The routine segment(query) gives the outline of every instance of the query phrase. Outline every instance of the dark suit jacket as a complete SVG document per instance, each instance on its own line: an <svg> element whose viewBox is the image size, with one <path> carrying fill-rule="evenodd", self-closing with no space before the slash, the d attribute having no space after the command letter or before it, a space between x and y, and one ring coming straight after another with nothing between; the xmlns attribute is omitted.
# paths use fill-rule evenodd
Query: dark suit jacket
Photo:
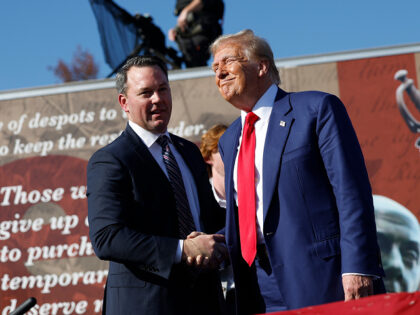
<svg viewBox="0 0 420 315"><path fill-rule="evenodd" d="M290 309L340 300L344 298L341 277L341 273L358 273L383 276L376 233L371 189L361 150L354 131L344 106L337 97L321 92L286 93L279 88L269 122L263 156L263 196L264 238L272 267L285 302ZM233 171L241 129L241 120L237 119L226 131L219 142L220 150L225 166L227 202L226 239L232 262L237 293L239 314L257 312L255 277L241 257L237 213L233 191ZM378 292L384 292L382 280L375 284L382 288Z"/></svg>
<svg viewBox="0 0 420 315"><path fill-rule="evenodd" d="M175 201L169 181L142 141L128 124L126 130L114 142L99 150L90 158L87 170L87 188L90 237L96 254L101 259L110 261L104 301L104 314L219 314L218 299L221 285L215 272L198 273L186 265L175 263L175 256L178 243ZM171 135L172 141L188 166L196 184L200 208L200 219L203 230L208 233L212 233L220 229L224 224L224 214L214 199L208 179L204 162L196 145L184 139Z"/></svg>

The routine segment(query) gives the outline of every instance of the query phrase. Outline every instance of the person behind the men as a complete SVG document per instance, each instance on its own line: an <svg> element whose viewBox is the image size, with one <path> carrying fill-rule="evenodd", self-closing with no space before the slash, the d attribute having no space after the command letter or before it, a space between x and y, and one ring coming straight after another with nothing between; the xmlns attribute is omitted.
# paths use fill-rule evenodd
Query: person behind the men
<svg viewBox="0 0 420 315"><path fill-rule="evenodd" d="M224 180L224 166L218 148L218 143L220 138L228 127L223 124L216 124L207 130L201 137L200 150L204 160L206 162L208 175L213 189L213 193L217 201L222 208L226 208ZM234 314L234 284L231 265L227 261L220 273L221 277L222 285L225 294L226 304L231 314Z"/></svg>
<svg viewBox="0 0 420 315"><path fill-rule="evenodd" d="M291 309L341 300L355 299L384 291L382 278L383 274L377 240L371 189L360 146L344 106L338 97L319 91L288 93L278 87L280 80L271 49L267 42L248 29L236 34L221 36L211 45L216 84L222 96L235 107L241 110L241 117L231 124L219 141L219 150L225 166L227 211L225 236L233 268L238 314L260 313Z"/></svg>
<svg viewBox="0 0 420 315"><path fill-rule="evenodd" d="M214 195L220 206L224 208L226 203L225 200L224 175L224 166L219 153L218 148L218 142L220 138L227 128L227 126L223 124L216 124L210 128L202 135L201 140L200 147L200 151L206 164L208 176L212 185Z"/></svg>
<svg viewBox="0 0 420 315"><path fill-rule="evenodd" d="M206 235L192 231L216 232L224 226L224 213L214 199L208 179L205 165L197 145L167 132L172 108L171 92L165 64L157 57L138 56L128 60L118 73L116 79L119 103L127 115L129 120L125 130L115 141L95 153L89 161L87 171L87 190L90 237L96 254L101 259L110 261L103 307L103 314L221 314L221 288L217 270L199 270L195 262L204 268L217 267L226 255L223 235Z"/></svg>
<svg viewBox="0 0 420 315"><path fill-rule="evenodd" d="M379 195L373 195L373 199L375 211L375 217L379 244L381 251L383 262L383 266L386 276L384 279L385 286L388 292L414 292L419 289L420 281L420 227L417 219L413 213L405 207L397 202L387 197Z"/></svg>
<svg viewBox="0 0 420 315"><path fill-rule="evenodd" d="M186 67L191 67L206 66L207 62L210 57L209 46L215 38L222 34L222 22L224 11L224 5L223 0L176 0L175 15L178 17L176 26L168 31L168 38L172 41L176 41L185 61Z"/></svg>

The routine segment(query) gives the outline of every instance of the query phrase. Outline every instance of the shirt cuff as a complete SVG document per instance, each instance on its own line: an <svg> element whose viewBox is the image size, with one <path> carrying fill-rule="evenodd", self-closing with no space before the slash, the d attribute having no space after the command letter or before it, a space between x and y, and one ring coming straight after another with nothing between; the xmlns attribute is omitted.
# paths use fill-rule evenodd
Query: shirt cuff
<svg viewBox="0 0 420 315"><path fill-rule="evenodd" d="M179 241L176 253L175 259L175 263L179 263L181 262L183 249L183 244L184 240L179 240Z"/></svg>
<svg viewBox="0 0 420 315"><path fill-rule="evenodd" d="M381 278L380 276L368 274L356 273L343 273L342 276L349 275L353 275L364 276L371 277L375 280Z"/></svg>

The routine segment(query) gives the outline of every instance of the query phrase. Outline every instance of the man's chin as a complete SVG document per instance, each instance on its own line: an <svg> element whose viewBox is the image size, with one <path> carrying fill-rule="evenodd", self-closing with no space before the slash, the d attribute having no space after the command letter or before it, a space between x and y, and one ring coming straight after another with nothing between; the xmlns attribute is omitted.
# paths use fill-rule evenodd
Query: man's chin
<svg viewBox="0 0 420 315"><path fill-rule="evenodd" d="M155 133L162 133L166 132L167 128L167 123L163 121L158 121L154 123L150 131L154 132Z"/></svg>
<svg viewBox="0 0 420 315"><path fill-rule="evenodd" d="M385 287L387 292L390 293L395 293L402 292L403 290L401 285L397 282L392 281L388 281L384 280Z"/></svg>
<svg viewBox="0 0 420 315"><path fill-rule="evenodd" d="M226 85L219 87L219 91L221 95L225 100L229 102L231 98L232 98L234 94L231 88Z"/></svg>
<svg viewBox="0 0 420 315"><path fill-rule="evenodd" d="M242 109L241 106L242 105L236 94L232 93L230 94L221 94L224 99L229 103L235 107L241 110Z"/></svg>

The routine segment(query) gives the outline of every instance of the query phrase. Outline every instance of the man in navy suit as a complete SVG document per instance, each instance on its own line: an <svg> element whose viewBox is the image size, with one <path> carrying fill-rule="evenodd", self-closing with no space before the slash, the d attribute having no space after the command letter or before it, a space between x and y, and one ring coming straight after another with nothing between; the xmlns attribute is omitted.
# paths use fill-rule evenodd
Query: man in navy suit
<svg viewBox="0 0 420 315"><path fill-rule="evenodd" d="M115 141L95 153L89 161L87 171L87 188L90 237L96 254L101 259L110 261L103 307L103 314L191 314L221 314L221 289L217 271L209 269L216 267L227 255L223 235L207 235L202 232L214 233L224 226L224 214L215 201L207 176L205 164L196 145L167 132L167 126L171 115L172 103L166 65L158 58L137 56L127 61L117 74L116 82L119 102L129 119L126 129Z"/></svg>
<svg viewBox="0 0 420 315"><path fill-rule="evenodd" d="M234 121L221 138L219 144L219 150L225 165L225 183L227 203L226 240L233 268L237 299L237 314L261 313L291 309L335 301L355 299L384 291L382 278L383 274L376 234L371 188L358 141L344 106L338 98L329 94L315 91L295 93L288 93L278 88L280 80L271 49L265 40L254 35L252 31L246 30L236 34L220 36L211 46L214 59L212 66L215 73L216 84L222 96L230 103L241 111L241 117Z"/></svg>

